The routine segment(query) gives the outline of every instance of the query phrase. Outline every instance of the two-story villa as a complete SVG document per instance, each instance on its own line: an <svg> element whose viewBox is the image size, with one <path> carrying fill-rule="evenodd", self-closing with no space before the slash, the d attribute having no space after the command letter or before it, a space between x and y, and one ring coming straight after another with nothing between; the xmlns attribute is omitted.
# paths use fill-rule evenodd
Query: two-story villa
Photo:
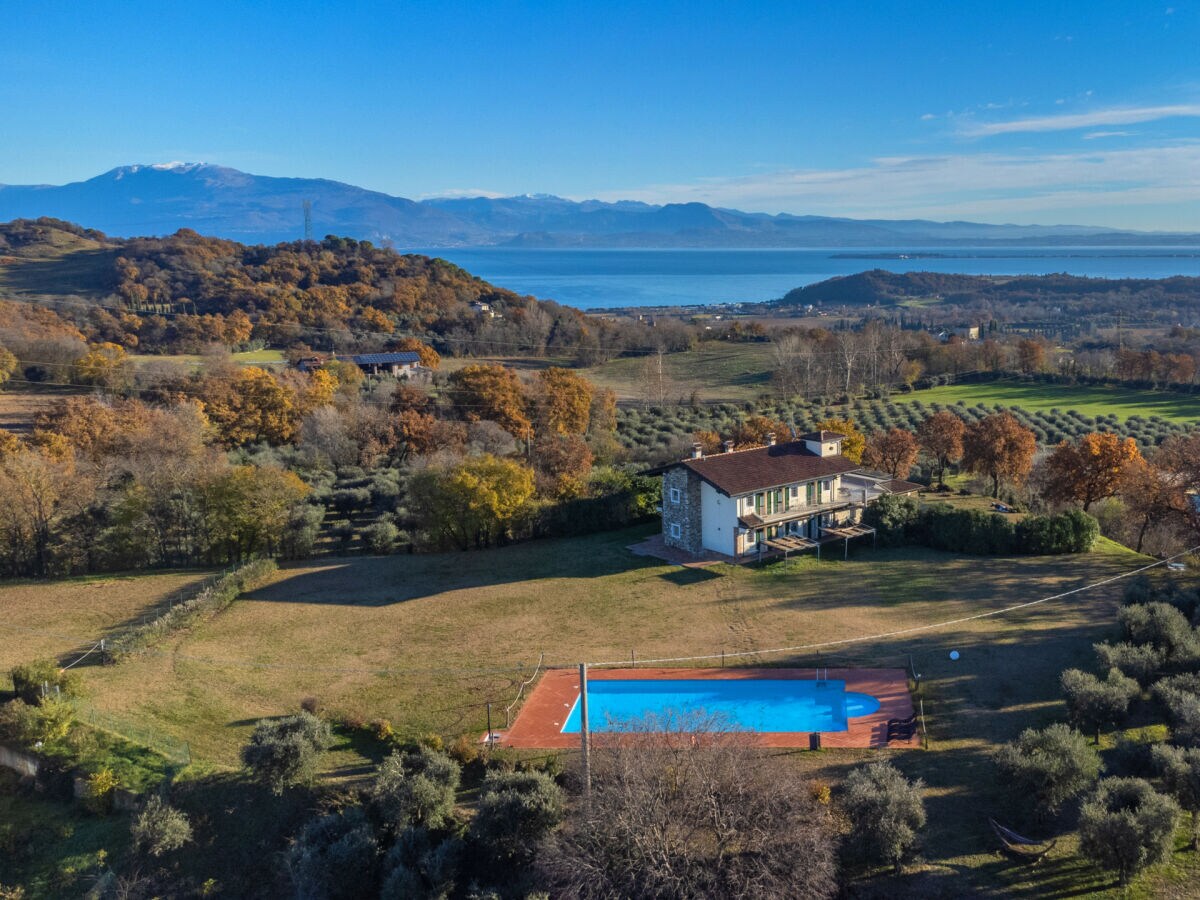
<svg viewBox="0 0 1200 900"><path fill-rule="evenodd" d="M770 434L766 446L735 451L727 441L724 452L706 456L696 444L690 458L671 465L663 471L662 514L664 544L699 556L706 551L734 557L760 553L768 541L787 536L820 541L828 529L858 521L864 507L886 493L909 493L920 489L917 484L872 476L841 454L843 435L825 431L806 434L793 441L778 444Z"/></svg>

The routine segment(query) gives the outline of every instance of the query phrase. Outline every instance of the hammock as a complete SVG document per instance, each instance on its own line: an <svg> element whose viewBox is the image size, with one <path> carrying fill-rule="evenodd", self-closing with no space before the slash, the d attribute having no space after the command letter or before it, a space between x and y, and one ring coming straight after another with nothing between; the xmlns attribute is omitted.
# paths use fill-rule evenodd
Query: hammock
<svg viewBox="0 0 1200 900"><path fill-rule="evenodd" d="M1034 864L1039 862L1056 846L1057 838L1048 842L1032 840L1002 826L993 819L989 818L988 822L1003 846L1004 852Z"/></svg>

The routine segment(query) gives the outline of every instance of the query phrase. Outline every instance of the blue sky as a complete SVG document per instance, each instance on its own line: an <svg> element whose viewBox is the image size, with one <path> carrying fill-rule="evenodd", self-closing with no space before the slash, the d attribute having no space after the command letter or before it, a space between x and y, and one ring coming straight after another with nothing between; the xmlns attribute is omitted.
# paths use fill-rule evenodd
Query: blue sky
<svg viewBox="0 0 1200 900"><path fill-rule="evenodd" d="M1200 231L1200 2L848 2L695 3L182 3L4 3L0 8L0 184L79 181L121 164L203 160L263 174L328 177L403 196L543 192L578 198L698 201L751 210L865 217L918 217L1028 223L1076 223Z"/></svg>

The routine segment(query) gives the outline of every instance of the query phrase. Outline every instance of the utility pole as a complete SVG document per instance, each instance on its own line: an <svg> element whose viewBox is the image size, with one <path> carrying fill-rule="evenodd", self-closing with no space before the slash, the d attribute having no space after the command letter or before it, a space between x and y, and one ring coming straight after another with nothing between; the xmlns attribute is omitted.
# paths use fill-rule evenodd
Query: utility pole
<svg viewBox="0 0 1200 900"><path fill-rule="evenodd" d="M304 229L304 238L305 242L312 242L312 204L310 200L303 200Z"/></svg>
<svg viewBox="0 0 1200 900"><path fill-rule="evenodd" d="M585 803L590 802L591 777L590 764L590 747L587 696L587 664L580 662L579 667L580 689L580 730L581 738L583 787Z"/></svg>

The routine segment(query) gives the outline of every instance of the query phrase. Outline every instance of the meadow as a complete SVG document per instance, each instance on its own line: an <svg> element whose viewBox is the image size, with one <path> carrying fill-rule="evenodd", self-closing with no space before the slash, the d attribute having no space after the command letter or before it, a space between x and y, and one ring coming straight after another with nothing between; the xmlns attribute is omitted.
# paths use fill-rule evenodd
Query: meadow
<svg viewBox="0 0 1200 900"><path fill-rule="evenodd" d="M785 566L684 568L633 555L625 548L654 530L643 527L579 538L534 542L474 553L346 558L285 566L272 582L196 628L113 667L80 667L95 707L191 743L195 774L237 767L239 747L258 718L292 712L308 696L341 721L389 720L401 736L482 734L490 701L496 725L543 651L546 666L726 652L728 664L811 666L866 665L911 666L920 673L930 748L886 751L907 774L926 779L930 823L923 839L923 864L906 878L935 897L987 890L1028 897L1106 888L1108 881L1069 853L1071 841L1035 871L999 861L984 816L1008 814L990 760L991 749L1026 728L1063 718L1056 676L1067 666L1093 667L1092 643L1113 635L1120 582L1019 611L893 638L871 638L819 652L764 654L771 648L875 635L991 611L1095 582L1143 565L1146 559L1102 539L1092 552L1078 556L995 558L957 556L918 548L853 548L849 559L797 557ZM54 625L70 638L96 632L151 606L195 575L177 574L56 583L39 596L53 599L49 611L13 624ZM371 743L344 739L326 759L326 779L345 780L368 774L380 753ZM784 752L806 774L835 782L872 751ZM60 652L68 646L20 632L5 658ZM1140 887L1187 876L1195 853L1143 878ZM0 586L0 611L29 607L30 585Z"/></svg>

